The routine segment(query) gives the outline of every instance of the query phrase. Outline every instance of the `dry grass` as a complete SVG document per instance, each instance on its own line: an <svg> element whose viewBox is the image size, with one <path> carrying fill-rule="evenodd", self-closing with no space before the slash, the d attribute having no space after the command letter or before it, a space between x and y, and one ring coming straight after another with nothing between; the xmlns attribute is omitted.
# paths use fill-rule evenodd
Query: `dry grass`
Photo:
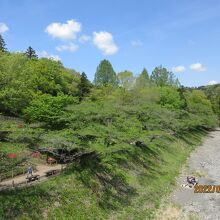
<svg viewBox="0 0 220 220"><path fill-rule="evenodd" d="M192 173L194 174L191 175L198 177L202 178L201 177L207 178L208 176L207 172L206 172L202 170L198 170Z"/></svg>
<svg viewBox="0 0 220 220"><path fill-rule="evenodd" d="M183 212L181 208L178 207L171 204L167 205L165 205L160 208L156 214L155 219L156 220L199 220L199 218L194 214L192 214L188 215Z"/></svg>

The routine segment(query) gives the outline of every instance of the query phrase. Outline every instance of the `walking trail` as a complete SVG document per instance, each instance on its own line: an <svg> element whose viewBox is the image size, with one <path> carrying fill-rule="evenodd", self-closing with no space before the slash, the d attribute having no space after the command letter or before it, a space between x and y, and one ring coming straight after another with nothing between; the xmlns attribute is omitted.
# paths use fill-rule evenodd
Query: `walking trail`
<svg viewBox="0 0 220 220"><path fill-rule="evenodd" d="M53 169L60 170L61 170L62 166L61 168L62 165L58 164L59 165L52 165L54 166L48 165L38 164L36 167L36 171L32 173L34 174L32 175L40 175L40 179L41 177L45 177L47 171L49 171ZM22 175L16 176L12 179L2 180L4 181L0 182L0 188L3 187L8 187L12 186L12 181L14 181L15 186L26 182L27 180L26 178L27 174Z"/></svg>
<svg viewBox="0 0 220 220"><path fill-rule="evenodd" d="M220 220L220 193L194 193L194 189L190 188L182 187L181 185L186 183L186 176L193 176L197 177L199 181L198 185L220 185L220 129L217 130L212 132L211 131L208 137L201 146L196 149L191 155L187 163L187 165L183 170L180 176L177 181L177 187L171 195L170 201L181 207L184 214L188 216L193 215L198 217L195 219L214 220Z"/></svg>

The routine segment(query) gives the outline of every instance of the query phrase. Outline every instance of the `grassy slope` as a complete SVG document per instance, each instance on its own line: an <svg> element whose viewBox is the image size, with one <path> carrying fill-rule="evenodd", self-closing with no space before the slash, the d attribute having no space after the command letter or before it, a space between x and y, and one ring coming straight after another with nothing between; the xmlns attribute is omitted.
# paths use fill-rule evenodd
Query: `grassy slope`
<svg viewBox="0 0 220 220"><path fill-rule="evenodd" d="M0 219L40 219L44 218L51 219L126 219L130 218L141 219L151 218L155 209L159 207L161 199L170 192L175 182L175 176L177 176L181 166L185 161L190 152L200 141L205 132L200 130L183 136L180 140L167 135L160 139L155 139L152 143L148 143L147 148L141 148L134 146L128 151L118 152L115 156L115 167L108 168L108 163L113 164L104 157L100 162L82 167L76 164L71 165L61 176L55 177L46 182L29 188L5 191L0 193ZM122 173L127 175L120 175Z"/></svg>

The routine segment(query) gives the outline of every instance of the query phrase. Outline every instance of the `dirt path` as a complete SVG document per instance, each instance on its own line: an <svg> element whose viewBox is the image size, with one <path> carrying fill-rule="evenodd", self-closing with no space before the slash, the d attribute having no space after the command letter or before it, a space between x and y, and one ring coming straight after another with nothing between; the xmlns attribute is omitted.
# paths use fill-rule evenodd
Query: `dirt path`
<svg viewBox="0 0 220 220"><path fill-rule="evenodd" d="M60 164L51 166L52 165L48 165L38 164L36 167L37 172L36 170L33 174L34 175L40 175L40 177L45 177L46 172L50 170L55 169L61 170L61 166ZM12 179L8 179L1 182L0 183L0 188L3 187L7 187L12 186L12 182L13 180L15 185L20 184L26 182L26 173L25 175L21 175L17 176Z"/></svg>
<svg viewBox="0 0 220 220"><path fill-rule="evenodd" d="M175 204L180 205L184 213L188 214L196 214L198 217L198 219L211 220L220 220L220 193L194 193L194 189L186 188L180 186L186 183L186 177L192 175L197 176L199 180L199 185L220 185L220 128L218 130L211 132L208 137L201 146L196 149L191 155L187 163L186 168L183 169L182 173L177 181L178 188L171 194L171 201Z"/></svg>

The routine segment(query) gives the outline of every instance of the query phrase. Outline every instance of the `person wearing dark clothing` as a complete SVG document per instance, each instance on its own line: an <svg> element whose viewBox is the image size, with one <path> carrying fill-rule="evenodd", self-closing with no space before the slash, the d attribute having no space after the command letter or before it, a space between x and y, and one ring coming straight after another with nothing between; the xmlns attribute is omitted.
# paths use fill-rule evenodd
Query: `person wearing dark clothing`
<svg viewBox="0 0 220 220"><path fill-rule="evenodd" d="M187 177L187 181L189 184L196 185L197 183L196 179L194 178L196 177Z"/></svg>
<svg viewBox="0 0 220 220"><path fill-rule="evenodd" d="M27 172L27 179L29 176L33 176L33 168L30 166L29 165Z"/></svg>

